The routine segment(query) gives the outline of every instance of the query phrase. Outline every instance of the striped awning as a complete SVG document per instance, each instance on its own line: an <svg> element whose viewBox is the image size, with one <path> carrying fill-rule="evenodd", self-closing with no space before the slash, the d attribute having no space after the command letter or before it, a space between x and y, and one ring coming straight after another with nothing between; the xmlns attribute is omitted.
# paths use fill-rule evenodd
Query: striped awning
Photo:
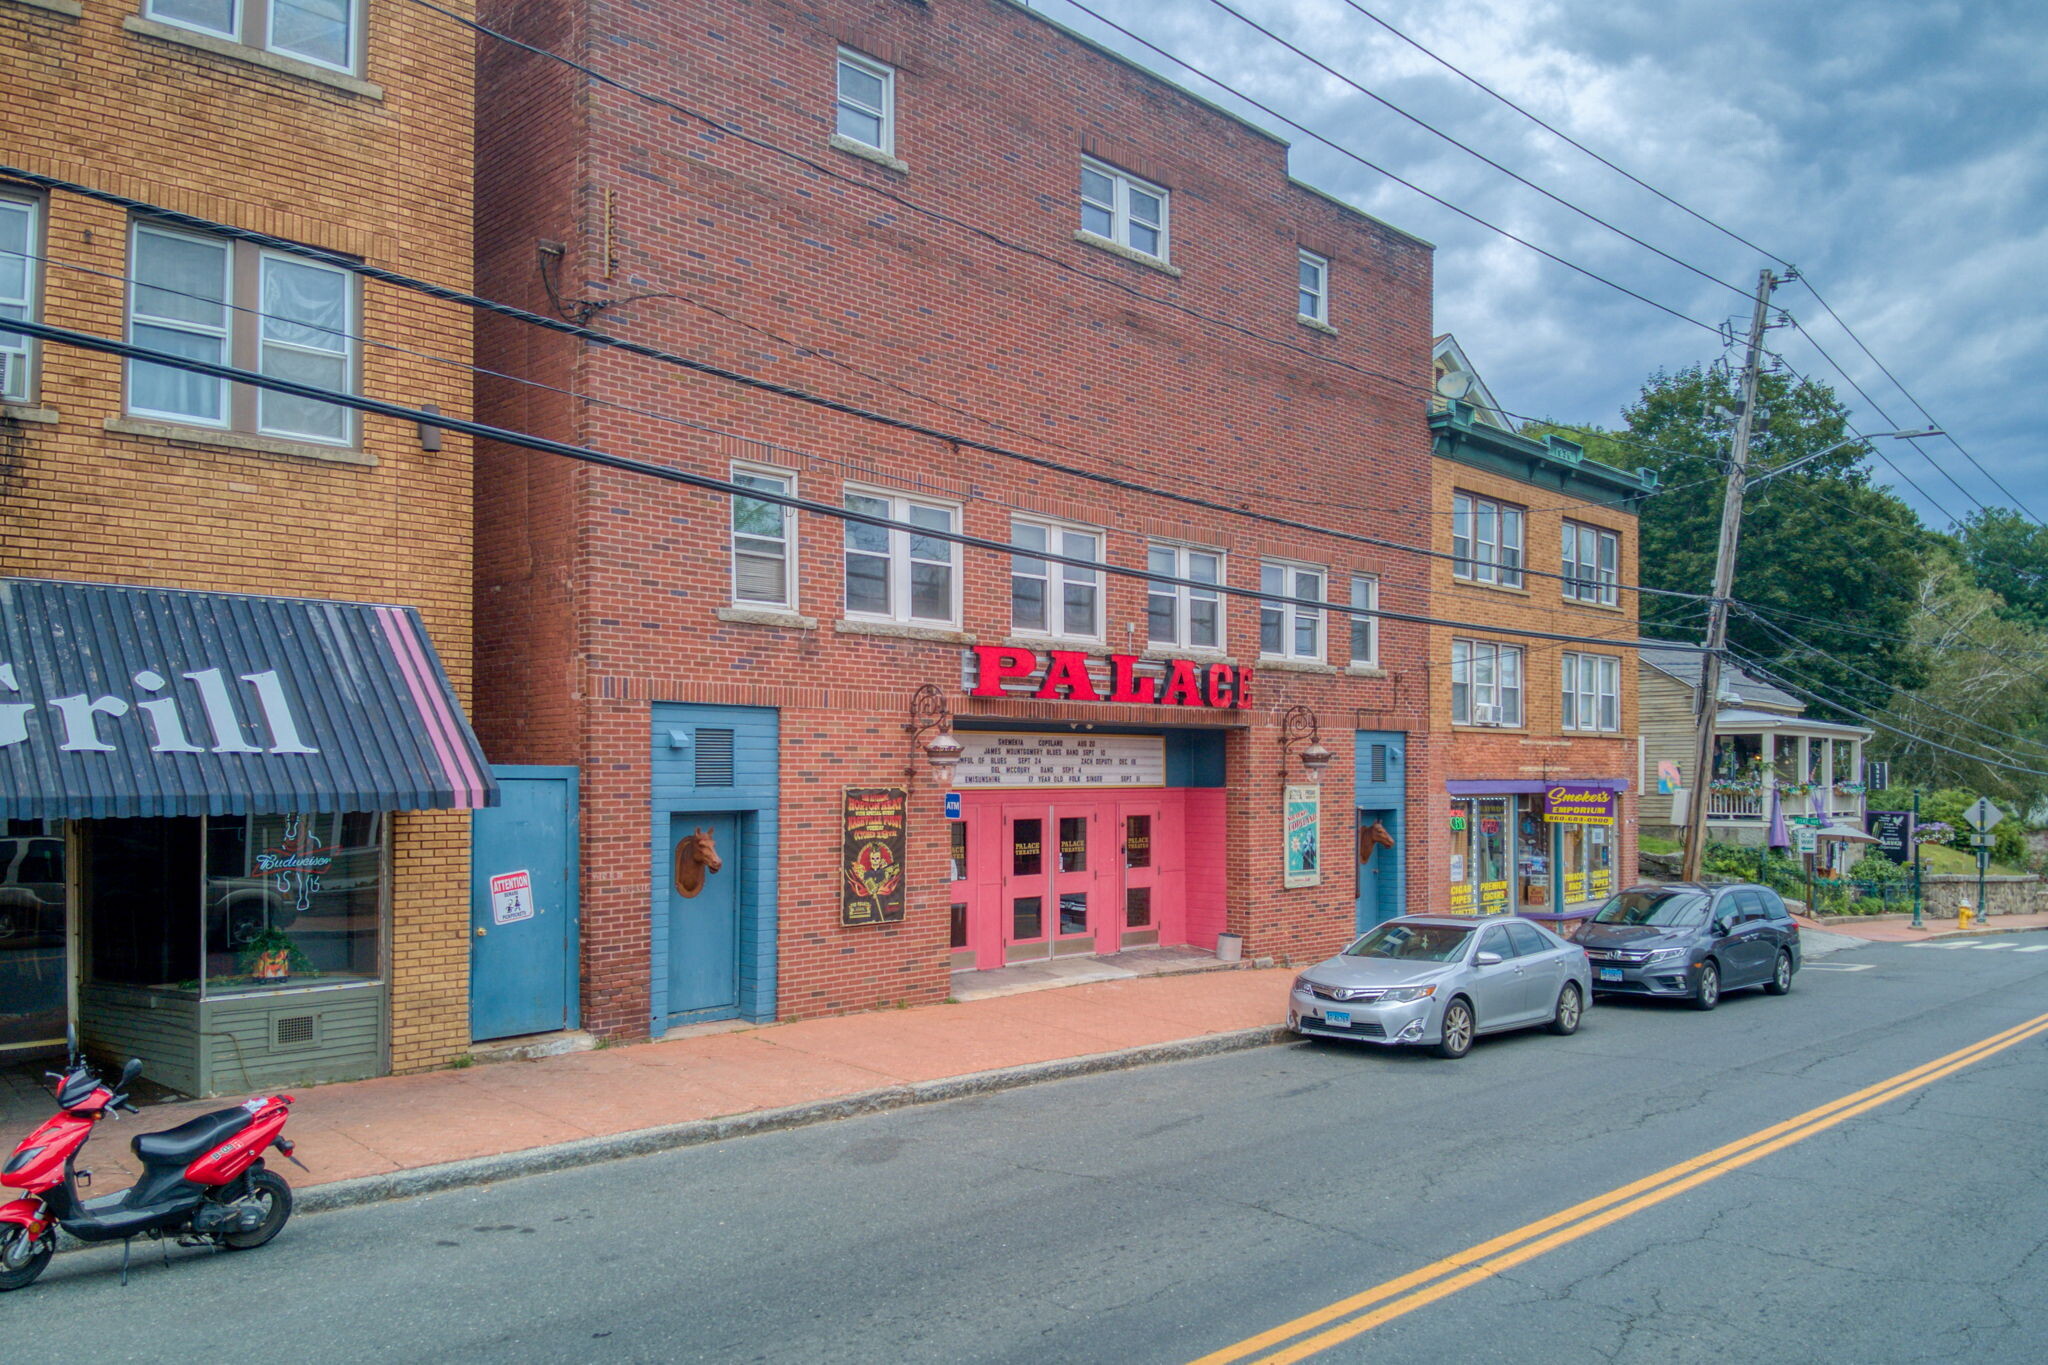
<svg viewBox="0 0 2048 1365"><path fill-rule="evenodd" d="M409 607L0 577L0 818L86 818L468 808L497 804L497 788L416 610Z"/></svg>

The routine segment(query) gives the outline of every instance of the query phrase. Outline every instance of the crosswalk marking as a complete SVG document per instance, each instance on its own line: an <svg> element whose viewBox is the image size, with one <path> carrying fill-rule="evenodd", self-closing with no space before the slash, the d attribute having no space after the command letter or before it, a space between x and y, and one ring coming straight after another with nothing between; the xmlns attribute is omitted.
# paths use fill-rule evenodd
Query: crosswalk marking
<svg viewBox="0 0 2048 1365"><path fill-rule="evenodd" d="M2038 944L2018 948L2016 951L2022 953L2030 953L2048 951L2048 944Z"/></svg>
<svg viewBox="0 0 2048 1365"><path fill-rule="evenodd" d="M2001 950L2016 946L2007 940L2000 942L1990 942L1968 945L1977 950L1984 951Z"/></svg>

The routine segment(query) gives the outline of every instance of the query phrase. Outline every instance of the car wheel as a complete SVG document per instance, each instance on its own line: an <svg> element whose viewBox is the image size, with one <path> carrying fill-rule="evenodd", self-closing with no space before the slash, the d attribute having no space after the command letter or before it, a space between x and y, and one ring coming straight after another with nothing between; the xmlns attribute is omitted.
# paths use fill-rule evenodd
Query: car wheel
<svg viewBox="0 0 2048 1365"><path fill-rule="evenodd" d="M1706 1011L1714 1009L1719 1002L1721 994L1721 985L1718 965L1710 959L1700 967L1698 981L1692 1003L1697 1010Z"/></svg>
<svg viewBox="0 0 2048 1365"><path fill-rule="evenodd" d="M1568 982L1562 989L1557 1000L1552 1020L1548 1024L1549 1031L1555 1035L1568 1036L1576 1032L1580 1025L1583 1015L1583 1001L1578 984Z"/></svg>
<svg viewBox="0 0 2048 1365"><path fill-rule="evenodd" d="M1778 955L1773 977L1765 986L1766 994L1783 996L1791 989L1794 971L1790 952L1781 950Z"/></svg>
<svg viewBox="0 0 2048 1365"><path fill-rule="evenodd" d="M1461 1058L1471 1049L1475 1028L1474 1018L1470 1004L1461 998L1454 998L1446 1007L1442 1023L1440 1041L1432 1048L1437 1056L1449 1059Z"/></svg>

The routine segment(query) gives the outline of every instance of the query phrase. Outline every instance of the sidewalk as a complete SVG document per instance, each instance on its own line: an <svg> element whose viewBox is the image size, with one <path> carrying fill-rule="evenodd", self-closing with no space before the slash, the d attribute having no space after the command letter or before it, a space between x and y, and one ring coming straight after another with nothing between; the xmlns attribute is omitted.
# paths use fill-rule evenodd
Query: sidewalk
<svg viewBox="0 0 2048 1365"><path fill-rule="evenodd" d="M1816 925L1804 916L1799 917L1803 925L1838 934L1844 934L1873 942L1922 942L1960 932L1975 936L2048 929L2048 913L1994 915L1987 919L1974 919L1970 929L1959 931L1957 918L1924 917L1924 929L1913 929L1909 918L1841 920L1825 925Z"/></svg>
<svg viewBox="0 0 2048 1365"><path fill-rule="evenodd" d="M1292 969L1243 969L1104 981L971 1001L725 1031L546 1058L301 1089L288 1130L309 1173L274 1160L301 1195L301 1208L331 1207L512 1175L1020 1083L1021 1077L985 1074L1046 1064L1075 1073L1259 1044L1278 1036ZM238 1095L146 1108L139 1117L103 1124L81 1156L99 1191L120 1189L137 1175L129 1142L136 1133L164 1129L243 1099ZM52 1111L46 1098L29 1116L13 1105L0 1133L3 1153ZM483 1166L392 1180L396 1173L482 1160ZM697 1124L754 1115L750 1122Z"/></svg>

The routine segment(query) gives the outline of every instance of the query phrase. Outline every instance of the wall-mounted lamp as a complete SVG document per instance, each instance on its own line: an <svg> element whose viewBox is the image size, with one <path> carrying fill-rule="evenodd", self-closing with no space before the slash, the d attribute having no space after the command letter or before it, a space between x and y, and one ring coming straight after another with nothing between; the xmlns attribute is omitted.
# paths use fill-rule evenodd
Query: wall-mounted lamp
<svg viewBox="0 0 2048 1365"><path fill-rule="evenodd" d="M1279 742L1283 752L1283 778L1285 755L1297 745L1301 745L1299 756L1302 767L1311 781L1319 781L1323 770L1333 761L1334 753L1320 743L1318 717L1306 705L1294 704L1286 708L1281 717L1281 732Z"/></svg>
<svg viewBox="0 0 2048 1365"><path fill-rule="evenodd" d="M935 684L923 684L914 691L911 702L910 718L903 728L911 737L912 760L905 777L914 778L916 774L916 760L921 756L935 773L950 781L951 770L962 760L963 748L950 732L952 717L943 691ZM934 732L929 740L925 739L926 733Z"/></svg>

